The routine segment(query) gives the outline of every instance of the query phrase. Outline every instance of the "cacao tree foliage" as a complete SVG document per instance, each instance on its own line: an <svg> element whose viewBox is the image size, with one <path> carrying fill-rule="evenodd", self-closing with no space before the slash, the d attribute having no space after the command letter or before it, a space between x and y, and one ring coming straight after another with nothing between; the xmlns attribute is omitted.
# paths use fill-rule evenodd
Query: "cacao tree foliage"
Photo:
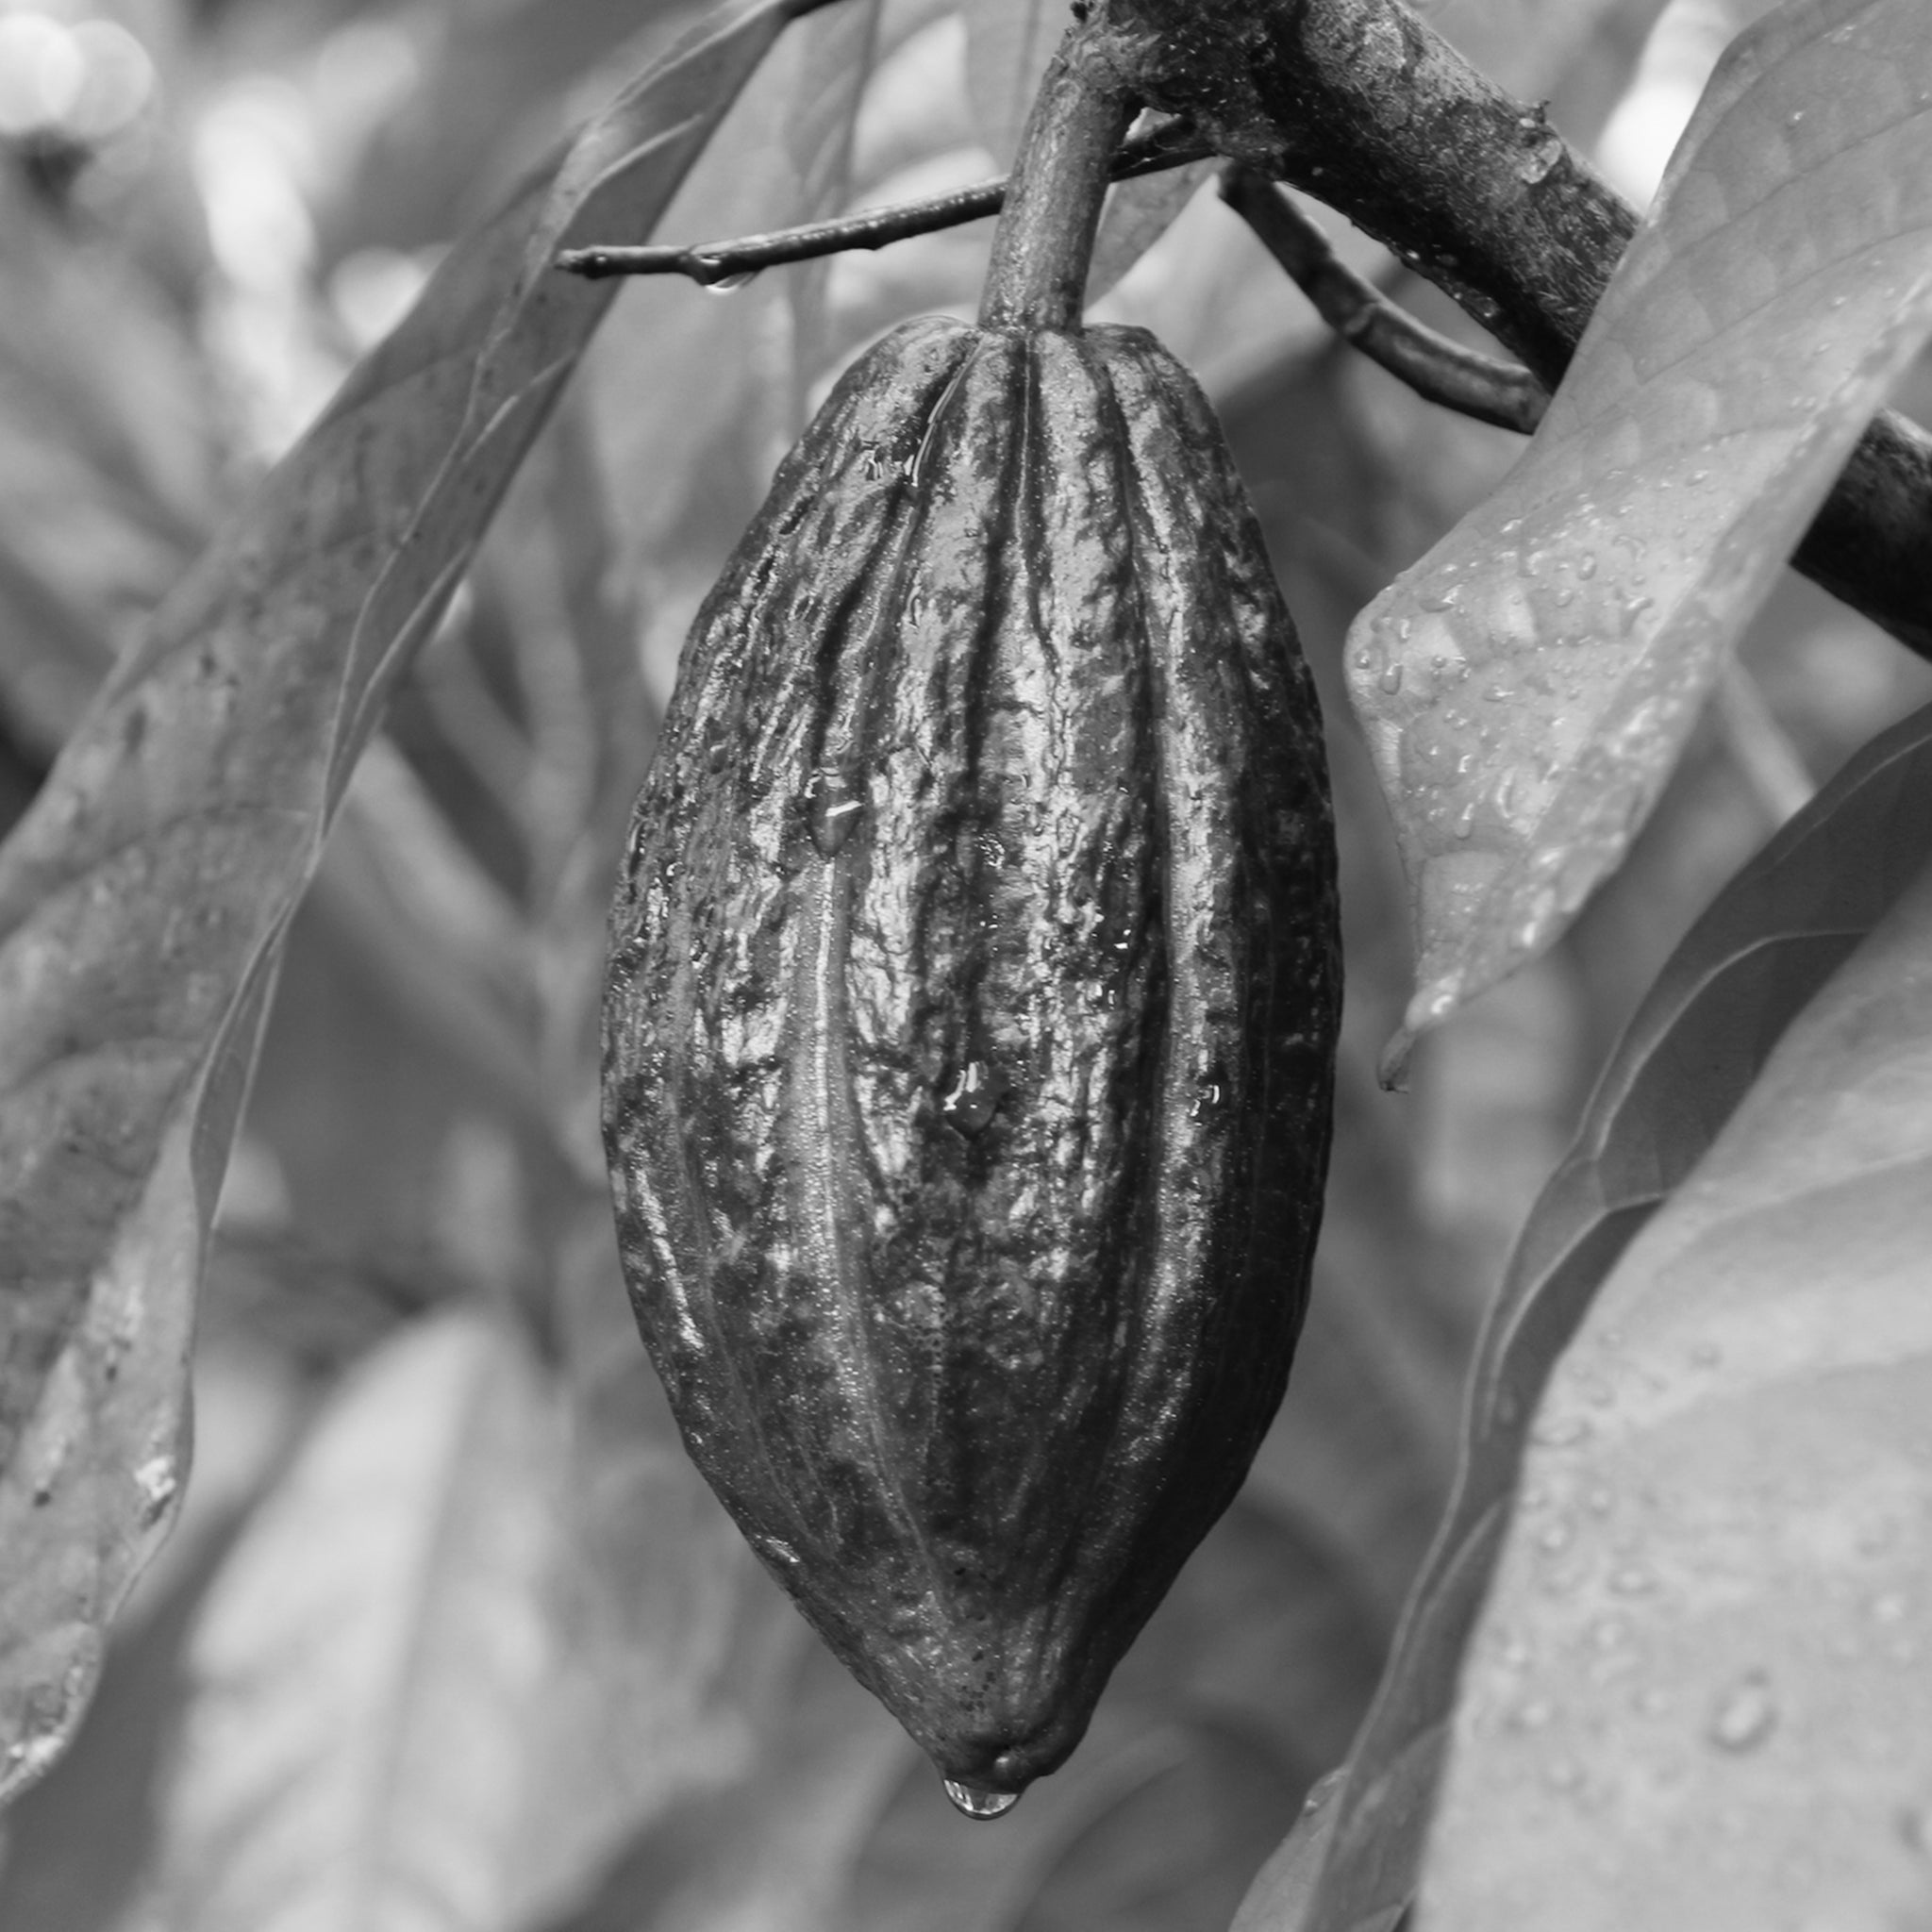
<svg viewBox="0 0 1932 1932"><path fill-rule="evenodd" d="M1291 1395L1248 1481L1116 1674L1079 1753L995 1825L958 1819L916 1748L804 1628L688 1464L624 1302L596 1135L596 1020L610 883L690 618L836 375L908 315L974 309L987 223L774 270L723 291L558 275L560 245L741 236L955 188L1003 169L1066 9L1036 0L11 1L0 24L0 1762L8 1928L946 1928L1359 1932L1390 1926L1916 1924L1932 1906L1932 1510L1927 858L1932 684L1910 559L1932 555L1924 440L1897 417L1799 553L1836 597L1783 569L1876 410L1932 408L1932 24L1911 0L1311 0L1307 6L1095 1L1159 102L1303 192L1342 259L1441 331L1525 358L1556 393L1528 445L1407 391L1337 338L1213 191L1211 162L1116 188L1089 287L1094 319L1145 325L1198 374L1221 412L1324 695L1341 853L1347 991L1326 1217ZM1449 117L1494 151L1449 183L1400 176L1401 131L1475 91Z"/></svg>

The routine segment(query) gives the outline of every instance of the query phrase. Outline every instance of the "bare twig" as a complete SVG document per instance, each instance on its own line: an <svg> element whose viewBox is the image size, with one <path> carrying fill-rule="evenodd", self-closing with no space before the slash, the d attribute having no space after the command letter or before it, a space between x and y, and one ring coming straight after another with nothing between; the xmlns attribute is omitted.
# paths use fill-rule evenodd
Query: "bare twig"
<svg viewBox="0 0 1932 1932"><path fill-rule="evenodd" d="M1236 164L1224 174L1221 193L1307 296L1319 314L1338 334L1424 398L1493 425L1528 435L1541 419L1549 400L1548 390L1527 369L1463 346L1422 324L1337 258L1322 230L1304 214L1289 194L1257 172Z"/></svg>
<svg viewBox="0 0 1932 1932"><path fill-rule="evenodd" d="M1000 177L941 195L779 231L715 242L601 248L593 246L560 252L556 267L591 279L619 275L680 274L705 286L736 285L765 268L855 250L875 250L898 241L957 225L997 213L1004 205L1008 180ZM1212 151L1194 137L1171 125L1123 144L1111 171L1115 181L1175 168L1205 158Z"/></svg>

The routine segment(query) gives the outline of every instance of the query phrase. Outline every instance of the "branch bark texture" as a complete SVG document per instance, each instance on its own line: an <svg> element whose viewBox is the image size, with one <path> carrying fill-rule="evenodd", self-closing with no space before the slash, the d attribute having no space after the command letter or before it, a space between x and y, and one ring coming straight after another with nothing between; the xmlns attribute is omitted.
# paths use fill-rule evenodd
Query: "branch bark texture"
<svg viewBox="0 0 1932 1932"><path fill-rule="evenodd" d="M1554 388L1637 225L1637 215L1549 125L1542 113L1502 92L1398 0L1110 0L1107 16L1124 85L1158 107L1188 116L1212 146L1322 199L1441 288ZM1794 565L1924 658L1932 650L1932 436L1890 410L1871 425L1793 558Z"/></svg>

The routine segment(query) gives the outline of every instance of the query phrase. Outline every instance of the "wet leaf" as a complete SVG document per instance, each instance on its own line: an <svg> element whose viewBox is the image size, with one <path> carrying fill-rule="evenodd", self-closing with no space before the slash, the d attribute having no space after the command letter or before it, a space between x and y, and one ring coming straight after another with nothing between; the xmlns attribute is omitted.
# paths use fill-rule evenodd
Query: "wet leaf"
<svg viewBox="0 0 1932 1932"><path fill-rule="evenodd" d="M1502 487L1359 617L1350 638L1350 686L1399 822L1420 939L1419 986L1395 1049L1545 947L1620 858L1658 794L1738 633L1765 592L1865 423L1932 327L1932 44L1913 0L1807 0L1781 10L1733 44L1674 161L1658 206L1630 248L1528 453Z"/></svg>
<svg viewBox="0 0 1932 1932"><path fill-rule="evenodd" d="M1408 1604L1396 1650L1353 1756L1317 1902L1302 1918L1254 1919L1255 1932L1365 1932L1404 1907L1412 1894L1468 1633L1489 1584L1530 1420L1554 1365L1624 1246L1703 1157L1753 1083L1786 1026L1896 901L1924 861L1923 825L1932 803L1932 710L1924 710L1874 741L1745 868L1685 940L1632 1022L1601 1081L1574 1144L1532 1213L1485 1330L1473 1379L1456 1498Z"/></svg>
<svg viewBox="0 0 1932 1932"><path fill-rule="evenodd" d="M351 376L328 410L169 600L143 643L119 665L0 857L0 1229L12 1317L0 1389L0 1527L9 1557L0 1587L0 1792L42 1769L72 1730L98 1671L104 1625L162 1532L182 1475L184 1358L206 1237L288 919L316 864L323 834L395 675L432 627L508 481L609 297L609 289L556 275L547 263L562 242L634 239L644 231L791 8L766 0L709 24L594 123L559 169L541 171L499 216L452 251L408 319Z"/></svg>
<svg viewBox="0 0 1932 1932"><path fill-rule="evenodd" d="M1924 1646L1932 1572L1932 1312L1924 1290L1932 1190L1932 870L1924 869L1790 1027L1716 1141L1605 1281L1542 1400L1490 1592L1465 1659L1457 1722L1423 1879L1423 1925L1441 1931L1560 1918L1578 1932L1632 1925L1903 1924L1923 1918L1932 1895L1925 1838L1932 1784L1932 1690Z"/></svg>

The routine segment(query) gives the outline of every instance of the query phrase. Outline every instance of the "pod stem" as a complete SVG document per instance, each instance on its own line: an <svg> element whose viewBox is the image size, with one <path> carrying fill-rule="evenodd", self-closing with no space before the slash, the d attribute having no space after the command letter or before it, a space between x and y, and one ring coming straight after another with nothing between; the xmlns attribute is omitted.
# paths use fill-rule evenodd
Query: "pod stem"
<svg viewBox="0 0 1932 1932"><path fill-rule="evenodd" d="M1022 137L1004 210L996 227L979 316L982 327L1072 331L1079 325L1090 262L1113 157L1133 117L1134 104L1088 36L1078 26L1069 31L1046 71Z"/></svg>

